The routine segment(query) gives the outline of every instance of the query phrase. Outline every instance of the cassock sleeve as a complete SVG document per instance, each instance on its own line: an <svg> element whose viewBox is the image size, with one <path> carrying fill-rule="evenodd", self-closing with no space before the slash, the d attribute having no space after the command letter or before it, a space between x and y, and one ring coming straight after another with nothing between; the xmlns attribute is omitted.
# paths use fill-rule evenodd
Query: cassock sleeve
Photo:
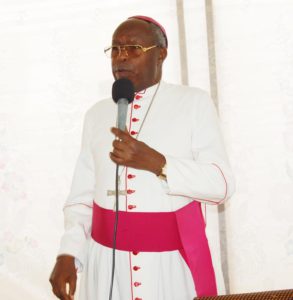
<svg viewBox="0 0 293 300"><path fill-rule="evenodd" d="M189 197L195 200L209 204L220 204L226 199L230 197L234 190L234 185L233 176L228 161L223 142L216 111L211 99L207 94L202 92L198 103L194 107L194 115L192 127L192 159L176 157L166 155L167 167L167 174L168 194L173 195L179 195Z"/></svg>
<svg viewBox="0 0 293 300"><path fill-rule="evenodd" d="M60 247L58 255L66 254L74 256L82 265L84 264L86 255L86 243L91 234L92 207L95 187L94 164L90 145L91 137L91 122L87 112L85 119L83 129L81 150L76 165L72 182L71 190L64 206L64 221L65 231L61 239Z"/></svg>

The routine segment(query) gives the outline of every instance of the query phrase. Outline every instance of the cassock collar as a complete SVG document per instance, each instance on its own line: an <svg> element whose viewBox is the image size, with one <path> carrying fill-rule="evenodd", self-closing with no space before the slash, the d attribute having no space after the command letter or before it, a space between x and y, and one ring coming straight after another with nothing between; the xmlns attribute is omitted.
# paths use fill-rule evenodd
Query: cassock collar
<svg viewBox="0 0 293 300"><path fill-rule="evenodd" d="M145 100L153 97L154 94L156 90L159 83L156 84L151 86L147 88L146 89L139 92L135 93L135 99L137 100L141 99L139 100ZM162 81L161 84L162 86Z"/></svg>

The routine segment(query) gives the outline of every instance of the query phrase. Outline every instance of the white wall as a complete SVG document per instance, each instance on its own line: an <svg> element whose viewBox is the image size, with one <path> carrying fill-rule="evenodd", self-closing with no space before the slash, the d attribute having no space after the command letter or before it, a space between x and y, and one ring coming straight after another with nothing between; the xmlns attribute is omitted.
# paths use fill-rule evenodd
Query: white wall
<svg viewBox="0 0 293 300"><path fill-rule="evenodd" d="M217 59L220 114L226 137L230 158L237 181L237 191L232 200L226 205L228 250L231 291L256 291L274 289L293 288L293 97L293 58L292 54L293 44L293 1L215 1L215 32Z"/></svg>
<svg viewBox="0 0 293 300"><path fill-rule="evenodd" d="M109 60L103 56L103 48L111 42L111 35L116 26L127 17L136 14L150 15L157 19L166 27L170 44L170 49L164 72L165 81L180 83L180 65L177 28L176 1L129 1L75 0L0 0L0 232L0 298L6 300L25 299L53 299L48 281L62 231L62 206L69 189L74 165L79 149L82 119L85 111L94 103L109 94L112 82ZM227 228L230 283L232 292L278 289L292 287L293 269L293 227L292 223L293 201L293 147L292 58L293 40L292 1L229 1L219 0L215 3L215 30L219 91L220 115L231 161L237 180L237 193L227 205ZM189 83L209 90L207 51L205 25L204 0L185 0L186 35L188 43Z"/></svg>

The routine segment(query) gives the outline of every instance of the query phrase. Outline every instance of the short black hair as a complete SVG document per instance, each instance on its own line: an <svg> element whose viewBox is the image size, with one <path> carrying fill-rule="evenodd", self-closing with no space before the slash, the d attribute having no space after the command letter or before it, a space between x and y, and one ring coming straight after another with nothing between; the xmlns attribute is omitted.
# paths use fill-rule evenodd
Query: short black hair
<svg viewBox="0 0 293 300"><path fill-rule="evenodd" d="M145 22L149 23L150 27L155 38L155 42L156 42L158 46L165 48L167 48L167 39L165 35L162 31L160 27L159 27L153 23L149 22L145 20L144 20Z"/></svg>

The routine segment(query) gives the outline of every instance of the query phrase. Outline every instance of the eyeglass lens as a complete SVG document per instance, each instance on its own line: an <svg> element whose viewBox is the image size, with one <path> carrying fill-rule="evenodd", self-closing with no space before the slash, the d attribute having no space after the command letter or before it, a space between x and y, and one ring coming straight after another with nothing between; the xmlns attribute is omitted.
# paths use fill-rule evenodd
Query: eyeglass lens
<svg viewBox="0 0 293 300"><path fill-rule="evenodd" d="M137 56L141 55L143 51L142 52L142 47L138 45L127 45L123 46L112 46L112 47L109 52L110 52L111 57L116 57L120 55L121 55L122 51L125 51L127 56Z"/></svg>

